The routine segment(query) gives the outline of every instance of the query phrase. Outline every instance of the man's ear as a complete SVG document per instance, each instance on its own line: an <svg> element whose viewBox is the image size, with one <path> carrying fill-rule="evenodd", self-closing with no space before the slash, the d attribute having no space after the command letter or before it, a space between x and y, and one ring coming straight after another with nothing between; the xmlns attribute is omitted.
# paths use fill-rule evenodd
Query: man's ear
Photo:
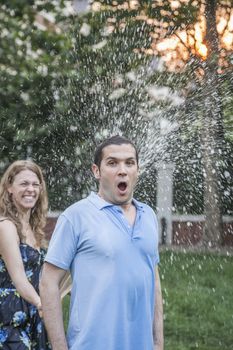
<svg viewBox="0 0 233 350"><path fill-rule="evenodd" d="M99 167L95 164L93 164L92 167L92 171L96 179L99 180L100 178L100 172Z"/></svg>

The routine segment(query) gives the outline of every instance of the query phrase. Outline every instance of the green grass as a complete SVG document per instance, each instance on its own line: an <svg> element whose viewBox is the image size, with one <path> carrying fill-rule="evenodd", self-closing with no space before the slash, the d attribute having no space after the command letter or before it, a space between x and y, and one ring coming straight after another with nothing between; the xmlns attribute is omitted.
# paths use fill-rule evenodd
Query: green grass
<svg viewBox="0 0 233 350"><path fill-rule="evenodd" d="M164 306L165 350L189 350L193 349L208 350L228 350L233 349L233 257L229 257L213 254L175 253L170 251L161 253L160 273L163 292Z"/></svg>
<svg viewBox="0 0 233 350"><path fill-rule="evenodd" d="M165 350L191 350L195 349L204 350L233 350L233 257L213 254L182 253L180 252L165 251L160 253L160 274L163 293L164 305L164 318ZM63 303L64 317L65 324L67 326L69 297L66 297Z"/></svg>
<svg viewBox="0 0 233 350"><path fill-rule="evenodd" d="M65 329L67 329L69 316L69 311L70 297L71 296L67 295L63 298L63 317L64 325Z"/></svg>

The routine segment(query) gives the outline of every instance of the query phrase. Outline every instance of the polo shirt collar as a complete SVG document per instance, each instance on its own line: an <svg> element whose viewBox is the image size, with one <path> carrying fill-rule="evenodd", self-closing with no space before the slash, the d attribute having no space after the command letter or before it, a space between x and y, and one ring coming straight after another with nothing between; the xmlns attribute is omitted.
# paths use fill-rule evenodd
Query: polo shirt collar
<svg viewBox="0 0 233 350"><path fill-rule="evenodd" d="M97 194L93 192L92 191L88 198L97 208L101 210L102 209L108 207L113 207L117 205L110 203L106 201ZM144 208L142 203L133 198L132 200L134 204L138 211L139 210L144 211Z"/></svg>

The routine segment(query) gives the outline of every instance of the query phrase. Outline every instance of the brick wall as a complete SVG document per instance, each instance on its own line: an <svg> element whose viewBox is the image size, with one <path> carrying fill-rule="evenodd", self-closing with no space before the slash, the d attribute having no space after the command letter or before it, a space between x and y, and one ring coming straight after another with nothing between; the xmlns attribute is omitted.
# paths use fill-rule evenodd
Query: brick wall
<svg viewBox="0 0 233 350"><path fill-rule="evenodd" d="M203 232L204 222L202 221L192 222L188 221L188 222L173 221L172 225L173 235L173 244L178 245L196 245L201 240ZM223 245L228 246L233 246L233 222L224 222L223 225L224 234L223 235Z"/></svg>

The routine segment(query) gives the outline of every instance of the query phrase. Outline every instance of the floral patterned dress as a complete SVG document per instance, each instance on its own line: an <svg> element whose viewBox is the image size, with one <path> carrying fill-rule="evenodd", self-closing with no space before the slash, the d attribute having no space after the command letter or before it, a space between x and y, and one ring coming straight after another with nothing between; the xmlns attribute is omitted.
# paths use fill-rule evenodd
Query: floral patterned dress
<svg viewBox="0 0 233 350"><path fill-rule="evenodd" d="M35 306L30 304L20 297L14 286L8 273L4 261L0 258L0 350L46 350L51 349L47 337L44 325ZM27 244L21 243L19 246L24 266L27 277L38 293L40 272L45 256L45 250L41 249L40 252Z"/></svg>

